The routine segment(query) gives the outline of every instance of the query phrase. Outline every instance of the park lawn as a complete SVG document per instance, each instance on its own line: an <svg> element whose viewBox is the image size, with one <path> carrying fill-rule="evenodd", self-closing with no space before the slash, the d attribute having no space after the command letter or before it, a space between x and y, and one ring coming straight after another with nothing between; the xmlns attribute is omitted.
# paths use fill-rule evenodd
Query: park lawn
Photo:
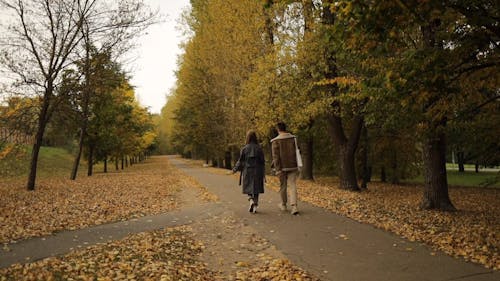
<svg viewBox="0 0 500 281"><path fill-rule="evenodd" d="M447 181L450 186L475 187L481 187L499 177L499 172L481 171L478 173L471 171L459 172L455 170L447 170ZM421 175L413 179L406 180L407 183L412 183L423 184L424 180L423 176ZM500 181L497 181L493 183L488 185L487 187L500 188Z"/></svg>
<svg viewBox="0 0 500 281"><path fill-rule="evenodd" d="M499 173L497 172L489 172L483 171L476 173L473 171L467 171L463 172L453 171L447 170L447 177L449 185L456 186L482 186L486 183L498 177ZM500 182L497 182L493 184L490 186L492 187L500 188Z"/></svg>

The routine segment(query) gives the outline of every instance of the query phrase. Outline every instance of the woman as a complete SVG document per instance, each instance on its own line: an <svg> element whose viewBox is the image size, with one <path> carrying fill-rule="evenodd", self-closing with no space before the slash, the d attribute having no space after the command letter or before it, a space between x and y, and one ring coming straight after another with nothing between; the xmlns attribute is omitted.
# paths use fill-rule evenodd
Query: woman
<svg viewBox="0 0 500 281"><path fill-rule="evenodd" d="M240 157L235 166L230 173L234 174L237 171L241 171L239 183L242 187L243 193L248 195L248 199L250 203L249 212L256 213L258 204L259 194L264 192L265 162L263 150L258 143L256 134L253 130L247 131L246 140L246 144L242 149L240 153Z"/></svg>

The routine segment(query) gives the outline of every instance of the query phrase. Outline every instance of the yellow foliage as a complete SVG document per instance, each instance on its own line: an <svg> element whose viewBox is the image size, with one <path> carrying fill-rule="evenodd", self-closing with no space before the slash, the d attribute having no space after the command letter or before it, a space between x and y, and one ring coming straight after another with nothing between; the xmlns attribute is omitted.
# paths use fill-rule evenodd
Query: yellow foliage
<svg viewBox="0 0 500 281"><path fill-rule="evenodd" d="M15 146L12 144L7 144L6 146L1 149L0 150L0 160L1 160L7 157L13 150Z"/></svg>
<svg viewBox="0 0 500 281"><path fill-rule="evenodd" d="M321 86L331 85L335 85L335 84L341 87L347 87L359 83L359 80L353 77L348 76L345 76L341 77L336 77L332 79L323 79L314 83L314 85Z"/></svg>

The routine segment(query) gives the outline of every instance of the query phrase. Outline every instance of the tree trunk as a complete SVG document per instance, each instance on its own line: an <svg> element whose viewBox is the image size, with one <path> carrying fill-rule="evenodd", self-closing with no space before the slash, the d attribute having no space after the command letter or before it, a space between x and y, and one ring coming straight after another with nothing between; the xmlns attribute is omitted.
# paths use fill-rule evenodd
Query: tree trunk
<svg viewBox="0 0 500 281"><path fill-rule="evenodd" d="M458 171L461 172L465 172L465 168L464 164L465 160L464 153L463 151L458 151L460 152L457 152Z"/></svg>
<svg viewBox="0 0 500 281"><path fill-rule="evenodd" d="M70 177L71 180L75 180L77 176L79 164L80 164L81 154L82 156L83 150L84 137L86 130L87 129L82 126L81 130L80 128L79 144L77 154L74 161L71 174Z"/></svg>
<svg viewBox="0 0 500 281"><path fill-rule="evenodd" d="M123 155L121 158L121 170L125 169L124 168L125 157Z"/></svg>
<svg viewBox="0 0 500 281"><path fill-rule="evenodd" d="M340 188L350 190L358 191L359 189L356 176L355 163L355 150L354 150L346 144L341 146L339 150L338 156L340 172Z"/></svg>
<svg viewBox="0 0 500 281"><path fill-rule="evenodd" d="M225 151L225 157L224 161L225 165L225 168L230 170L231 168L232 170L231 156L231 152L229 151Z"/></svg>
<svg viewBox="0 0 500 281"><path fill-rule="evenodd" d="M27 185L27 189L31 191L35 189L36 176L37 172L37 167L39 154L43 139L45 129L48 122L50 113L49 112L50 99L52 95L53 88L51 82L49 81L43 100L42 107L39 115L38 126L36 134L34 143L32 149L30 164L30 170Z"/></svg>
<svg viewBox="0 0 500 281"><path fill-rule="evenodd" d="M93 154L95 149L93 145L90 145L89 148L88 163L88 167L87 176L92 176L93 174Z"/></svg>
<svg viewBox="0 0 500 281"><path fill-rule="evenodd" d="M39 154L43 138L44 130L47 124L43 124L41 117L39 123L39 124L32 150L30 165L30 171L28 179L27 188L29 190L34 190L35 188L36 175L37 171L37 166Z"/></svg>
<svg viewBox="0 0 500 281"><path fill-rule="evenodd" d="M115 170L118 171L119 169L119 162L118 157L115 157L114 161L115 159Z"/></svg>
<svg viewBox="0 0 500 281"><path fill-rule="evenodd" d="M475 166L475 173L479 173L479 165L476 161Z"/></svg>
<svg viewBox="0 0 500 281"><path fill-rule="evenodd" d="M264 13L266 14L265 21L265 28L267 37L266 37L268 45L270 46L274 45L274 25L272 21L273 21L274 15L271 13L267 12L267 10L272 11L272 7L274 3L274 0L266 0L265 4L264 5Z"/></svg>
<svg viewBox="0 0 500 281"><path fill-rule="evenodd" d="M381 182L385 182L384 183L386 182L386 173L385 168L383 165L381 168L381 174L380 179L381 177Z"/></svg>
<svg viewBox="0 0 500 281"><path fill-rule="evenodd" d="M355 191L359 191L356 175L355 166L355 154L358 144L363 123L363 119L360 115L352 117L351 133L348 139L345 134L342 119L339 114L341 107L337 100L332 105L331 112L327 115L328 129L329 133L338 151L340 184L340 188ZM329 79L333 79L337 77L335 53L327 48L323 58L328 66L324 68L323 78ZM323 4L321 21L326 27L333 26L335 21L335 17L330 7L335 2L332 0L324 0ZM334 84L330 84L325 87L333 98L338 92L338 87ZM325 33L324 39L333 44L330 34Z"/></svg>
<svg viewBox="0 0 500 281"><path fill-rule="evenodd" d="M362 189L367 189L367 181L368 183L370 177L368 165L368 147L369 143L368 140L368 134L366 126L363 125L361 135L362 140L361 153L361 165L362 173L361 177L362 181L361 186Z"/></svg>
<svg viewBox="0 0 500 281"><path fill-rule="evenodd" d="M391 168L392 172L391 177L390 179L392 184L398 184L400 180L399 179L398 160L398 151L394 149L391 152Z"/></svg>
<svg viewBox="0 0 500 281"><path fill-rule="evenodd" d="M82 99L83 105L82 120L80 132L79 144L79 148L75 159L71 176L71 180L75 180L77 176L78 169L81 159L81 155L83 151L84 141L87 133L88 119L89 114L90 92L90 46L87 37L85 46L86 53L84 70L85 78L85 85L83 91L83 101Z"/></svg>
<svg viewBox="0 0 500 281"><path fill-rule="evenodd" d="M357 182L355 164L355 154L359 141L363 124L363 117L357 116L352 119L351 134L349 139L346 138L341 118L331 113L328 120L329 126L329 132L338 151L339 172L340 182L340 188L349 190L358 191L360 190Z"/></svg>
<svg viewBox="0 0 500 281"><path fill-rule="evenodd" d="M107 161L108 163L107 159L108 159L106 155L104 158L104 173L107 173Z"/></svg>
<svg viewBox="0 0 500 281"><path fill-rule="evenodd" d="M445 134L439 131L434 138L431 136L425 141L423 149L424 171L425 172L424 176L425 180L423 200L421 206L424 209L435 209L447 211L452 211L456 210L449 198L446 169L446 160L445 156L446 150L446 143Z"/></svg>
<svg viewBox="0 0 500 281"><path fill-rule="evenodd" d="M313 139L312 137L308 137L304 139L304 141L300 144L302 144L301 149L301 153L303 160L303 167L301 173L301 178L307 180L313 180Z"/></svg>

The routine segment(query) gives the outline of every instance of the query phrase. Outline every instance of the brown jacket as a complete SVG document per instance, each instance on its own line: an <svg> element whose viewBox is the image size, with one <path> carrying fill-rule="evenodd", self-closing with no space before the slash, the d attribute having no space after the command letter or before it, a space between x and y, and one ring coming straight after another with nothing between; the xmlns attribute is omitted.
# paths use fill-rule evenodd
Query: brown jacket
<svg viewBox="0 0 500 281"><path fill-rule="evenodd" d="M271 140L272 152L272 160L273 158L272 167L276 168L277 173L290 171L297 171L298 169L296 155L295 136L289 133L281 133L275 138Z"/></svg>

